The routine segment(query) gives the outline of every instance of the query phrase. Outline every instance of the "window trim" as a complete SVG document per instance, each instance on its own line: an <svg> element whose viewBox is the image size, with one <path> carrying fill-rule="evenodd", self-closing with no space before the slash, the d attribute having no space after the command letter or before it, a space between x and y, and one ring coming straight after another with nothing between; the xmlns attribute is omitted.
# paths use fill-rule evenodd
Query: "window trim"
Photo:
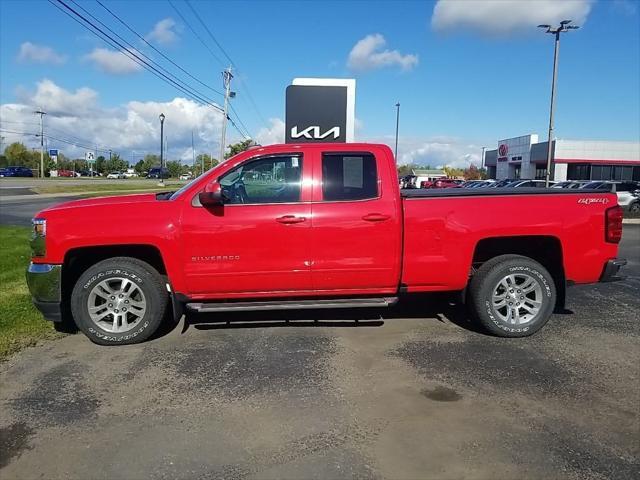
<svg viewBox="0 0 640 480"><path fill-rule="evenodd" d="M374 152L370 151L347 151L331 150L329 151L321 151L319 157L319 169L318 169L320 177L319 186L319 191L322 198L319 200L313 201L310 203L319 204L342 203L357 203L379 200L383 194L383 186L378 166L378 158ZM324 185L324 178L322 174L322 162L325 155L336 156L359 156L357 155L365 156L365 155L373 157L376 168L376 176L377 196L363 199L351 200L325 200L323 187Z"/></svg>

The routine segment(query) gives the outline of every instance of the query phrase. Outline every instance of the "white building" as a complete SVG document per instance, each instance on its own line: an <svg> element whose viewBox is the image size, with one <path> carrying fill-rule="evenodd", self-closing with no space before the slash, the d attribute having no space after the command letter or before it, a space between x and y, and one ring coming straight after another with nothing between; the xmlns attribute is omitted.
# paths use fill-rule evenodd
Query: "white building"
<svg viewBox="0 0 640 480"><path fill-rule="evenodd" d="M640 181L640 142L624 142L556 139L552 146L552 181L572 180L631 180ZM485 165L491 178L502 179L511 178L534 179L544 179L546 175L546 167L548 142L538 142L538 134L528 135L500 140L496 149L485 152Z"/></svg>

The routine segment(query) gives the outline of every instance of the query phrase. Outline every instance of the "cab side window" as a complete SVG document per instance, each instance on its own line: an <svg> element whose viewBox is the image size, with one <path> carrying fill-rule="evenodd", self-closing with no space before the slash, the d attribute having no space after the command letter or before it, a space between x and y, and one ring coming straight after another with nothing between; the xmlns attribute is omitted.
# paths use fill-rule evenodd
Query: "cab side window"
<svg viewBox="0 0 640 480"><path fill-rule="evenodd" d="M225 204L262 204L300 202L301 188L302 156L298 155L281 156L267 157L247 162L231 170L219 179L225 199Z"/></svg>
<svg viewBox="0 0 640 480"><path fill-rule="evenodd" d="M376 161L374 155L367 153L324 153L322 159L322 188L324 201L348 201L378 198L378 181Z"/></svg>

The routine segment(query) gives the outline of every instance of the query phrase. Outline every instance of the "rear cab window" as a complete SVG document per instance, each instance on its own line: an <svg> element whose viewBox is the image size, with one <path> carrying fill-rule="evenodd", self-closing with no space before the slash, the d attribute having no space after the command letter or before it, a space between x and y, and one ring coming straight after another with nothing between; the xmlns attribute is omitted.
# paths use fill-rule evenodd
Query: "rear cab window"
<svg viewBox="0 0 640 480"><path fill-rule="evenodd" d="M374 199L379 196L378 185L378 176L376 160L372 153L323 153L322 158L322 197L324 202L339 201L352 201Z"/></svg>

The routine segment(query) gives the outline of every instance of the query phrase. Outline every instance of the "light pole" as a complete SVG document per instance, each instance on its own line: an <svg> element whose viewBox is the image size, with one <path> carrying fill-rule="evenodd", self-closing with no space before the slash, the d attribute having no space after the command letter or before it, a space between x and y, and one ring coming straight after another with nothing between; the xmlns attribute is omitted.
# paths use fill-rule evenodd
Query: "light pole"
<svg viewBox="0 0 640 480"><path fill-rule="evenodd" d="M159 116L161 131L160 129L161 136L160 134L161 139L160 160L161 165L160 166L160 178L158 184L160 186L164 186L163 178L164 162L164 142L163 127L165 116L162 112Z"/></svg>
<svg viewBox="0 0 640 480"><path fill-rule="evenodd" d="M394 153L396 164L398 163L397 153L398 151L398 142L399 124L400 104L399 102L395 104L397 110L396 118L396 122L395 143L395 151Z"/></svg>
<svg viewBox="0 0 640 480"><path fill-rule="evenodd" d="M555 93L557 77L557 69L560 40L560 34L573 29L578 29L580 26L570 25L573 20L563 20L557 28L546 24L538 25L538 27L546 29L546 33L555 34L554 58L552 82L549 122L548 139L547 160L547 164L545 182L545 187L549 189L551 166L553 131L554 107L555 103Z"/></svg>

